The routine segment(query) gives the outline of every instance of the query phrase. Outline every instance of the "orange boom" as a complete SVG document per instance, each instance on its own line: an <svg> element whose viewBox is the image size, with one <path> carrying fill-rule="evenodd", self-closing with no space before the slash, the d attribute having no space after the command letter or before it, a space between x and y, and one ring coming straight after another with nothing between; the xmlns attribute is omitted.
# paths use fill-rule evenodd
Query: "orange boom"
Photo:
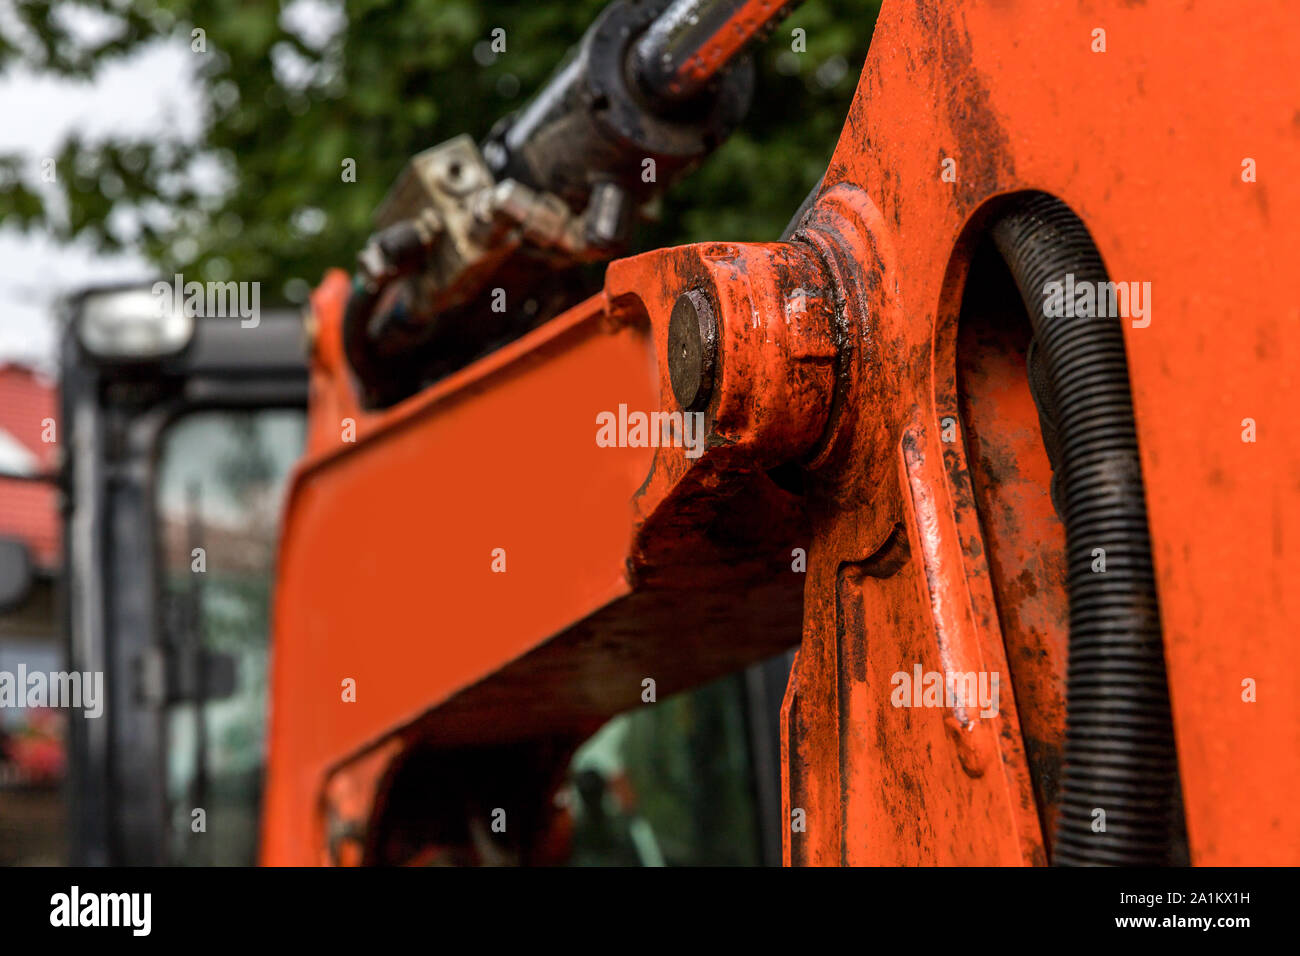
<svg viewBox="0 0 1300 956"><path fill-rule="evenodd" d="M344 316L353 290L343 272L330 273L314 295L308 449L293 477L280 548L274 612L272 718L261 859L270 864L418 862L471 838L474 819L504 810L513 858L546 863L563 831L552 796L572 750L613 715L643 704L648 685L664 696L799 647L781 711L784 860L788 864L1300 863L1300 669L1294 572L1300 517L1300 444L1289 435L1297 309L1284 263L1300 255L1300 115L1290 87L1294 10L1284 1L1199 6L885 3L850 113L820 188L782 242L696 244L619 258L606 267L602 290L492 352L390 402L374 402L357 386ZM601 424L662 414L643 443ZM477 288L456 307L475 315Z"/></svg>

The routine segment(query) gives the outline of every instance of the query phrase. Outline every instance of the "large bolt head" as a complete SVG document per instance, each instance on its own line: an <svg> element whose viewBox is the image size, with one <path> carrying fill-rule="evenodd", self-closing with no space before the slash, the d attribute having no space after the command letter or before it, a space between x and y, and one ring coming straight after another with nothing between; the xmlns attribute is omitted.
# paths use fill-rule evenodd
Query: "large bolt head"
<svg viewBox="0 0 1300 956"><path fill-rule="evenodd" d="M674 395L683 411L699 411L707 406L713 385L718 334L714 311L706 293L691 289L680 296L674 306L669 322L667 352L670 380Z"/></svg>

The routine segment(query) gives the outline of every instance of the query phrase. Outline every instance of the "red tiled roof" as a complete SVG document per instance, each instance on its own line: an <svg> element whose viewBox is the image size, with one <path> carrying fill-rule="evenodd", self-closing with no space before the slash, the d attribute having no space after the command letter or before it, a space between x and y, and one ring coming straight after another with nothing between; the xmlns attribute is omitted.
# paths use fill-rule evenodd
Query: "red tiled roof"
<svg viewBox="0 0 1300 956"><path fill-rule="evenodd" d="M0 429L32 453L41 469L54 469L57 459L57 442L43 441L49 422L57 419L57 397L55 385L28 367L12 363L0 364ZM0 478L0 534L20 537L28 543L38 564L46 568L54 568L59 560L59 539L56 491L47 483ZM60 437L56 420L54 438Z"/></svg>

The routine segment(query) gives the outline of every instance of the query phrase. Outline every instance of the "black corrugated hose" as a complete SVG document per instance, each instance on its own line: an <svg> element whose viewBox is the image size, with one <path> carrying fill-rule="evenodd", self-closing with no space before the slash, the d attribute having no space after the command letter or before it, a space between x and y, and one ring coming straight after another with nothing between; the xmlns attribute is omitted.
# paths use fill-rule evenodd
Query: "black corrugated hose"
<svg viewBox="0 0 1300 956"><path fill-rule="evenodd" d="M1070 623L1067 689L1067 726L1061 801L1053 852L1056 865L1162 865L1174 862L1182 815L1159 613L1121 318L1047 316L1045 286L1073 274L1075 284L1108 282L1105 268L1084 224L1059 200L1039 192L1021 197L993 226L992 237L1018 285L1033 327L1036 390L1054 470L1055 496L1066 529ZM1099 556L1104 554L1104 571L1093 570Z"/></svg>

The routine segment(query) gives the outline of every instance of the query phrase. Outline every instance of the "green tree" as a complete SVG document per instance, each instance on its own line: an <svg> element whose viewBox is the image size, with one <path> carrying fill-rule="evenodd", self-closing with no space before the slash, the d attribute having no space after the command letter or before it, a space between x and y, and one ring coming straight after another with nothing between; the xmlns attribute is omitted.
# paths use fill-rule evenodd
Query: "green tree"
<svg viewBox="0 0 1300 956"><path fill-rule="evenodd" d="M178 268L216 281L231 277L264 282L268 299L297 298L330 266L350 267L370 228L370 215L410 155L462 132L481 140L495 119L517 108L539 87L606 0L310 0L310 7L329 13L337 28L320 37L296 29L303 1L188 0L15 0L15 17L0 20L0 71L15 67L92 80L104 66L153 42L168 41L189 49L203 107L202 134L192 142L166 132L145 140L114 136L93 140L74 130L54 156L55 183L43 182L42 156L0 155L0 225L45 231L63 242L78 240L100 250L137 249L167 274ZM777 234L824 170L842 125L867 48L878 4L872 0L810 0L777 29L761 51L756 104L743 129L665 199L661 221L641 230L640 247L707 239L767 239ZM495 27L507 31L507 52L493 56L487 41ZM99 24L90 43L82 39L72 12ZM792 51L794 29L804 30L806 51ZM356 182L344 182L343 169L354 163Z"/></svg>

